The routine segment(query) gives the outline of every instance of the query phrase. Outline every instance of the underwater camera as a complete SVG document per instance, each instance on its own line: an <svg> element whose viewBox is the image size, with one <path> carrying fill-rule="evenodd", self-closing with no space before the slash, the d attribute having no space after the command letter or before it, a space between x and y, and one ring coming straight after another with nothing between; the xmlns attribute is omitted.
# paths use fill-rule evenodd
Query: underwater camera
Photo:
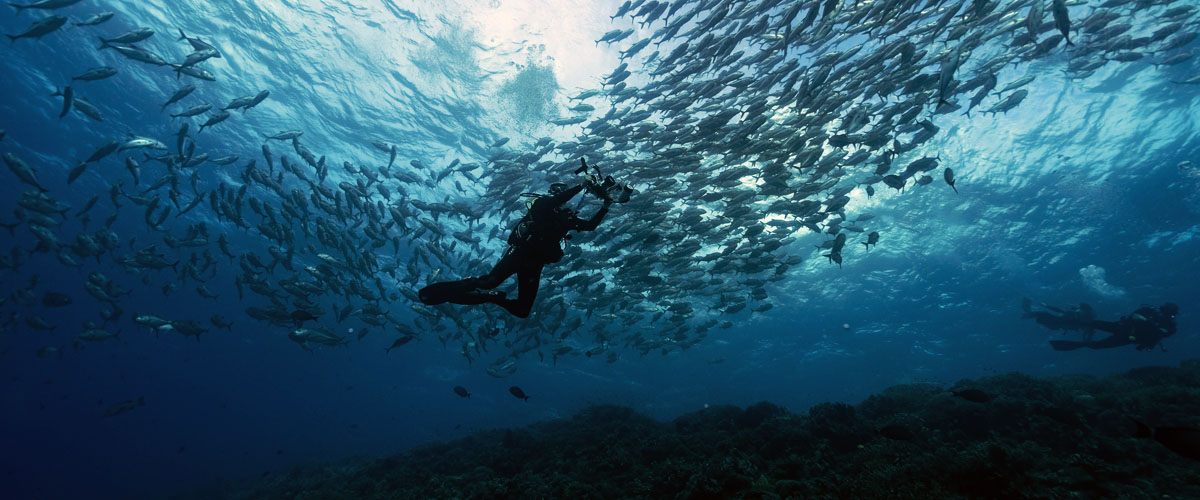
<svg viewBox="0 0 1200 500"><path fill-rule="evenodd" d="M588 172L589 167L584 159L581 157L581 166L575 170L575 174L584 174L585 178L584 188L591 194L600 198L610 200L616 203L623 203L628 202L634 190L626 184L616 182L611 175L603 176L597 165L593 165L594 174Z"/></svg>

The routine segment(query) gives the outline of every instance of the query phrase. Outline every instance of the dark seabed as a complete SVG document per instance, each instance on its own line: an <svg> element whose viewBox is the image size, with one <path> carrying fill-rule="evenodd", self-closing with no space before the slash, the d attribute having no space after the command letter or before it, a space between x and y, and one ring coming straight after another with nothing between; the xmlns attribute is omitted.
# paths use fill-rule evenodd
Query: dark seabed
<svg viewBox="0 0 1200 500"><path fill-rule="evenodd" d="M0 498L406 497L1159 498L1200 497L1196 312L1200 307L1200 187L1200 6L1188 0L665 0L420 2L395 0L148 1L23 0L0 16L0 148L0 474ZM506 254L510 232L553 182L581 185L580 158L629 188L593 231L573 231L560 261L547 263L527 319L492 304L428 304L417 292L429 284L485 275ZM589 189L565 204L585 220L602 209L601 192ZM496 289L516 297L515 277Z"/></svg>
<svg viewBox="0 0 1200 500"><path fill-rule="evenodd" d="M444 444L426 445L400 455L302 467L192 494L183 498L736 498L1193 498L1200 494L1196 460L1200 458L1200 429L1183 434L1156 428L1156 436L1134 439L1138 425L1128 415L1173 419L1200 412L1200 402L1191 397L1200 381L1200 360L1187 360L1180 367L1147 367L1101 378L1073 375L1037 378L1015 372L959 382L951 391L927 383L892 386L856 405L823 402L797 414L765 401L746 407L715 405L662 423L625 407L606 405L587 407L572 417L516 428L483 431ZM968 400L965 393L986 396Z"/></svg>

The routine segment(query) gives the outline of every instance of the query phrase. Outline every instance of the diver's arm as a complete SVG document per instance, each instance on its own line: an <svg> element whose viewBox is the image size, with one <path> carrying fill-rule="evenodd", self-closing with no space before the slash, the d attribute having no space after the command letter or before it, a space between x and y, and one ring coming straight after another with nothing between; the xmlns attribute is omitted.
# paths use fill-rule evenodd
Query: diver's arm
<svg viewBox="0 0 1200 500"><path fill-rule="evenodd" d="M609 209L611 202L606 200L602 207L599 209L593 217L587 220L577 219L575 225L574 229L581 231L593 231L602 221Z"/></svg>
<svg viewBox="0 0 1200 500"><path fill-rule="evenodd" d="M567 202L581 191L583 190L583 185L582 184L569 188L562 192L555 195L542 197L536 200L530 210L535 212L540 216L544 216L548 215Z"/></svg>

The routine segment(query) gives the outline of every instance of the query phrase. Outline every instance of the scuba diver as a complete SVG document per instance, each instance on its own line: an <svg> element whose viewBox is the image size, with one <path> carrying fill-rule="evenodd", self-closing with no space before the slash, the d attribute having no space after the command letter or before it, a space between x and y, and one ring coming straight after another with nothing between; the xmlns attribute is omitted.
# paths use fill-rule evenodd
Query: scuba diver
<svg viewBox="0 0 1200 500"><path fill-rule="evenodd" d="M1067 351L1085 347L1093 349L1103 349L1135 344L1138 350L1149 350L1161 345L1162 340L1176 333L1175 319L1179 310L1178 305L1168 302L1159 307L1143 306L1132 313L1122 317L1117 321L1107 321L1095 320L1091 307L1081 307L1072 311L1064 311L1054 308L1062 314L1055 314L1044 311L1031 311L1026 300L1026 318L1033 318L1040 324L1052 329L1063 330L1085 330L1084 341L1051 340L1050 344L1055 350ZM1110 337L1095 341L1091 340L1091 333L1096 330L1111 333Z"/></svg>
<svg viewBox="0 0 1200 500"><path fill-rule="evenodd" d="M588 165L581 157L582 167L575 173L586 173L583 182L573 188L564 183L553 183L546 195L528 193L522 196L533 197L526 214L514 227L507 241L509 246L491 271L484 276L431 284L418 291L418 297L425 305L435 305L447 302L468 305L491 303L499 305L515 316L525 319L530 313L539 287L542 270L546 264L557 262L565 255L560 245L562 240L571 238L567 231L592 231L600 224L614 201L621 203L627 202L633 190L625 185L617 183L609 176L600 181L598 168L595 176L587 173ZM603 200L603 205L589 220L580 219L575 211L564 205L583 189ZM518 294L517 299L510 299L502 292L493 290L513 274L517 274Z"/></svg>

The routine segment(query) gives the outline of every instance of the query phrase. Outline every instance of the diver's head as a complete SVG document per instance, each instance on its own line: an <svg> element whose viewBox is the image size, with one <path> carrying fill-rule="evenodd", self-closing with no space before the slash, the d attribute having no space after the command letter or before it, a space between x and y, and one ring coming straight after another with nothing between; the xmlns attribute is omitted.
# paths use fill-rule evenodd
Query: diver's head
<svg viewBox="0 0 1200 500"><path fill-rule="evenodd" d="M557 183L552 183L549 189L549 194L553 196L563 192L568 189L568 185L560 182L555 182Z"/></svg>
<svg viewBox="0 0 1200 500"><path fill-rule="evenodd" d="M1174 318L1178 314L1179 310L1178 305L1172 302L1168 302L1159 307L1160 312L1169 317Z"/></svg>

